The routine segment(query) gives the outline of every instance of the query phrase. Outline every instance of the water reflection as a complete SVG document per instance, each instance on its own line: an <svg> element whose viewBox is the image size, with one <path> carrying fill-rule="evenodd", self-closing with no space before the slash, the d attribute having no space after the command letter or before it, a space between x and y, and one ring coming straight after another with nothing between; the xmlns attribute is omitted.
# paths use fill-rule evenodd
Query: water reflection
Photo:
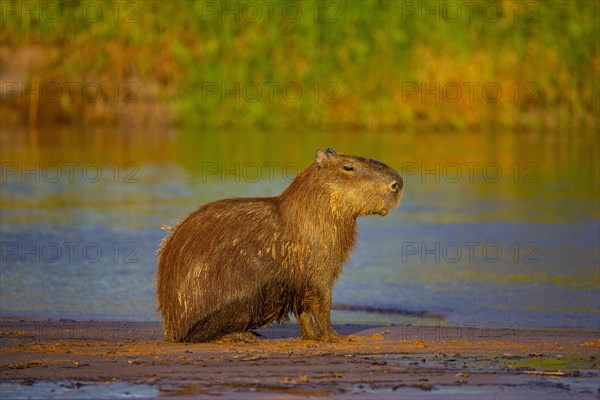
<svg viewBox="0 0 600 400"><path fill-rule="evenodd" d="M311 162L316 148L334 147L339 151L379 158L402 172L405 179L405 194L400 208L384 218L372 217L360 219L360 242L335 290L334 301L340 303L446 314L446 322L520 324L598 328L599 280L598 135L521 134L323 133L271 133L143 131L135 132L91 131L62 128L33 133L1 132L2 190L0 195L2 244L1 312L15 314L62 315L116 318L156 319L153 279L156 269L155 251L164 233L159 226L176 222L202 203L224 197L277 195L299 170ZM394 321L402 316L362 315L345 311L336 313L337 322Z"/></svg>

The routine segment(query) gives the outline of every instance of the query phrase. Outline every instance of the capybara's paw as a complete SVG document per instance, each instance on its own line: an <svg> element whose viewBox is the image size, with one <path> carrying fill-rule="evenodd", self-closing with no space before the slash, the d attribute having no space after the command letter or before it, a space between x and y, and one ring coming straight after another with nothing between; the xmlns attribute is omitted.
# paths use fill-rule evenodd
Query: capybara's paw
<svg viewBox="0 0 600 400"><path fill-rule="evenodd" d="M317 340L325 342L334 342L347 341L348 339L347 337L343 336L332 330L330 331L325 333L321 335L317 338Z"/></svg>

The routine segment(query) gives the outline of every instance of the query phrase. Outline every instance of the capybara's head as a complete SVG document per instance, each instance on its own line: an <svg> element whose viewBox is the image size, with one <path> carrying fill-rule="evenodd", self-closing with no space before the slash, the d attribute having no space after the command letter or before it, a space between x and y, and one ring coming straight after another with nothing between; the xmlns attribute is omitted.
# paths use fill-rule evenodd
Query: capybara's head
<svg viewBox="0 0 600 400"><path fill-rule="evenodd" d="M384 216L399 204L402 192L403 184L402 178L396 171L380 161L357 156L352 156L339 153L329 147L326 151L318 150L315 157L315 162L317 169L316 173L320 175L322 183L328 186L331 194L330 198L332 210L341 214L349 213L355 216L371 214L378 214Z"/></svg>

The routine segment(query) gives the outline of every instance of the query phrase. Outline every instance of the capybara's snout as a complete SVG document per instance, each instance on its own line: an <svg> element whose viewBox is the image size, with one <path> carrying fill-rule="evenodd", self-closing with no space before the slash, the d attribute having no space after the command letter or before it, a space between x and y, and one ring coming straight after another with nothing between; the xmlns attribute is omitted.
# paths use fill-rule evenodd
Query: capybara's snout
<svg viewBox="0 0 600 400"><path fill-rule="evenodd" d="M399 174L394 170L390 168L391 170L388 178L389 182L390 180L389 187L392 191L393 192L401 193L402 189L403 189L404 183L402 178L400 174Z"/></svg>
<svg viewBox="0 0 600 400"><path fill-rule="evenodd" d="M389 168L389 170L386 176L385 180L387 184L388 193L385 197L386 201L385 200L386 204L381 213L379 214L384 216L387 215L388 211L397 207L400 201L404 184L402 177L393 169Z"/></svg>

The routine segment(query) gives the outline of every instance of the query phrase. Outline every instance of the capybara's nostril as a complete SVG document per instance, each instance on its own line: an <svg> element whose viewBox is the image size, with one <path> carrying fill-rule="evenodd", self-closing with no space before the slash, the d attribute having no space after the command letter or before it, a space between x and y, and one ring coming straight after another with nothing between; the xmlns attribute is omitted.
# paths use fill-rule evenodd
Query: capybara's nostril
<svg viewBox="0 0 600 400"><path fill-rule="evenodd" d="M398 191L399 189L399 184L395 181L390 184L390 189L391 187L392 191Z"/></svg>

